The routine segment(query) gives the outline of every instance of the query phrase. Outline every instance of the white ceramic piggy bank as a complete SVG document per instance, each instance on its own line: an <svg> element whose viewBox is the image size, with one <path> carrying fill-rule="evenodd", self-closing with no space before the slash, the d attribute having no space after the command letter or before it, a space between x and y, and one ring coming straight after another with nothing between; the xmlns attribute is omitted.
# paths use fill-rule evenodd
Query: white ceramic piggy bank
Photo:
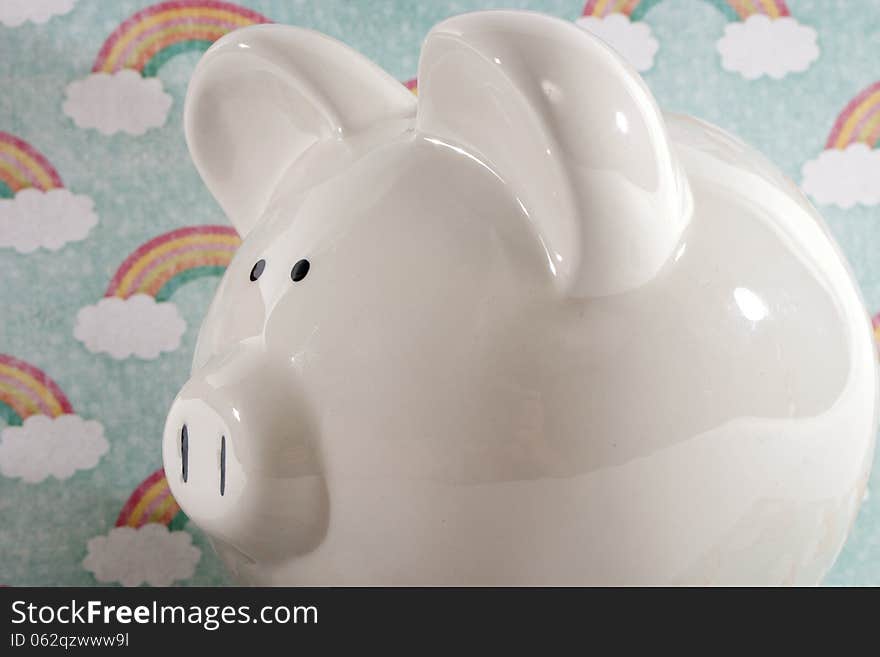
<svg viewBox="0 0 880 657"><path fill-rule="evenodd" d="M430 31L420 56L418 96L342 43L308 30L274 25L246 28L218 40L197 66L184 111L188 144L202 177L244 239L216 294L199 336L192 373L170 410L164 436L164 463L171 490L190 519L209 534L235 578L245 583L294 585L816 583L835 560L863 497L873 451L878 385L871 329L852 277L820 218L796 187L754 151L705 122L661 114L643 81L607 47L572 24L528 12L486 12L451 18Z"/></svg>

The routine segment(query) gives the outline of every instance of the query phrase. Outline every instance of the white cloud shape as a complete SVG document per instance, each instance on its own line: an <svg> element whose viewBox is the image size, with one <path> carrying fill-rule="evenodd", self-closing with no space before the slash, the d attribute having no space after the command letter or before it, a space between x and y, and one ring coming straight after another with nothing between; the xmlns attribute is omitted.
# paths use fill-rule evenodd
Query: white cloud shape
<svg viewBox="0 0 880 657"><path fill-rule="evenodd" d="M819 56L816 31L812 27L801 25L794 17L784 17L773 19L761 14L754 14L742 22L734 22L725 26L725 34L717 43L717 48L722 57L722 67L728 71L737 72L747 79L752 80L766 75L774 79L780 79L789 73L805 71Z"/></svg>
<svg viewBox="0 0 880 657"><path fill-rule="evenodd" d="M168 586L177 580L185 580L192 577L201 555L200 550L192 544L192 538L187 531L170 531L163 524L149 523L137 528L126 526L113 528L105 535L92 538L87 542L87 554L82 563L84 568L93 573L98 582L118 582L125 586L138 586L145 583L155 586Z"/></svg>
<svg viewBox="0 0 880 657"><path fill-rule="evenodd" d="M820 204L833 204L845 209L850 208L858 203L868 206L880 204L880 150L870 148L864 143L858 142L849 145L846 149L831 149L823 151L818 157L805 163L802 168L802 189Z"/></svg>
<svg viewBox="0 0 880 657"><path fill-rule="evenodd" d="M96 304L83 307L78 312L73 335L94 353L106 353L117 359L123 359L134 355L144 359L154 359L161 353L175 350L180 344L180 339L186 328L185 322L181 316L176 305L170 302L157 303L153 297L143 294L136 294L126 299L115 297L104 297Z"/></svg>
<svg viewBox="0 0 880 657"><path fill-rule="evenodd" d="M94 420L85 420L77 415L65 414L54 418L43 415L33 415L26 418L21 426L7 426L0 433L0 471L4 476L20 478L29 483L38 483L51 476L61 480L67 479L77 471L94 468L109 448L101 423Z"/></svg>
<svg viewBox="0 0 880 657"><path fill-rule="evenodd" d="M133 135L141 135L148 129L164 125L173 98L164 91L162 83L158 78L144 78L135 70L124 69L115 73L93 73L84 79L72 81L67 87L63 110L81 128L94 128L107 136L121 131Z"/></svg>
<svg viewBox="0 0 880 657"><path fill-rule="evenodd" d="M613 48L638 71L648 71L653 65L654 57L659 48L659 43L653 36L650 26L643 22L631 22L628 16L620 13L613 13L601 18L592 16L583 16L575 20L577 25L597 36Z"/></svg>
<svg viewBox="0 0 880 657"><path fill-rule="evenodd" d="M75 194L65 188L53 189L46 192L33 188L27 188L20 191L12 198L0 200L0 247L11 247L22 253L29 253L39 248L55 251L69 242L82 240L97 223L99 217L93 212L94 204L90 196Z"/></svg>
<svg viewBox="0 0 880 657"><path fill-rule="evenodd" d="M44 23L53 16L67 14L73 7L77 0L1 0L0 5L0 23L10 27L16 27L29 20L35 23Z"/></svg>

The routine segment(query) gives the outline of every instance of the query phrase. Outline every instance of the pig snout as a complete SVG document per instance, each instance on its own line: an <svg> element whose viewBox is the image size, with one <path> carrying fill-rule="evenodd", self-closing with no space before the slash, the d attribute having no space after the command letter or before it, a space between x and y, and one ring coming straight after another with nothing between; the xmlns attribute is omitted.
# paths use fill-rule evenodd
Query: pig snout
<svg viewBox="0 0 880 657"><path fill-rule="evenodd" d="M293 382L291 374L245 351L214 360L195 372L176 397L169 412L163 439L163 460L171 492L185 513L210 535L251 561L276 560L308 552L320 543L326 531L328 510L327 493L319 456L316 427L301 389Z"/></svg>
<svg viewBox="0 0 880 657"><path fill-rule="evenodd" d="M232 499L240 496L246 484L243 468L231 445L238 435L233 433L235 427L224 418L225 412L219 408L218 400L209 400L178 398L172 407L171 414L176 421L169 420L166 430L164 453L166 476L172 485L176 498L190 517L197 519L207 516L222 514L223 508L219 506L217 498L224 498L228 493Z"/></svg>

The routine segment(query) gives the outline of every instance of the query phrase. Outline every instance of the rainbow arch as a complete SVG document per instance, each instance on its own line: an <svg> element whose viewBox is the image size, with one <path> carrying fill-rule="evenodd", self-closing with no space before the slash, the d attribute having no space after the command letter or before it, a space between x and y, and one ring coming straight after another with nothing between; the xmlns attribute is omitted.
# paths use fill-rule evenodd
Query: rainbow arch
<svg viewBox="0 0 880 657"><path fill-rule="evenodd" d="M871 148L875 147L880 141L880 81L877 81L861 91L852 99L838 116L828 137L825 149L844 149L851 144L859 142L867 144Z"/></svg>
<svg viewBox="0 0 880 657"><path fill-rule="evenodd" d="M115 526L119 527L126 526L137 528L149 523L160 523L172 530L182 529L188 519L172 495L163 468L159 468L140 483L129 497L118 515Z"/></svg>
<svg viewBox="0 0 880 657"><path fill-rule="evenodd" d="M92 68L93 73L114 73L124 69L134 69L146 77L154 76L164 63L177 54L193 50L204 51L216 40L230 31L249 25L271 22L268 18L254 11L230 2L215 0L175 0L157 3L135 13L120 24L102 45Z"/></svg>
<svg viewBox="0 0 880 657"><path fill-rule="evenodd" d="M757 14L764 14L771 18L777 18L791 15L784 0L704 0L721 12L729 20L744 20L750 16ZM621 13L628 16L634 21L642 19L646 13L663 0L588 0L583 11L584 16L603 17L613 13Z"/></svg>
<svg viewBox="0 0 880 657"><path fill-rule="evenodd" d="M57 171L41 153L28 143L12 134L0 131L0 198L10 198L22 189L31 187L44 191L64 187Z"/></svg>
<svg viewBox="0 0 880 657"><path fill-rule="evenodd" d="M74 412L69 400L60 388L45 372L26 362L6 354L0 354L0 418L4 419L8 425L20 425L28 416L40 414L55 417Z"/></svg>
<svg viewBox="0 0 880 657"><path fill-rule="evenodd" d="M241 241L233 227L219 225L204 225L177 229L158 236L141 245L127 257L114 274L104 296L127 298L135 294L146 294L152 296L158 301L167 301L180 285L196 278L212 275L221 275L230 262Z"/></svg>

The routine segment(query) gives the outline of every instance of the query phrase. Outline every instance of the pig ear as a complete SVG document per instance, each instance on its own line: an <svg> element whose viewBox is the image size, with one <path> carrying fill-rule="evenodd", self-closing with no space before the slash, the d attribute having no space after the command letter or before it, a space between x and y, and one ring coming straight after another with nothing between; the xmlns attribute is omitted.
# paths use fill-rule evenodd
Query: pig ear
<svg viewBox="0 0 880 657"><path fill-rule="evenodd" d="M669 144L662 116L643 80L608 47L572 23L526 12L492 11L457 16L436 26L426 38L419 65L419 106L417 124L419 131L468 150L496 171L517 195L547 252L549 265L562 293L574 296L602 296L631 289L650 281L675 251L692 209L688 183Z"/></svg>
<svg viewBox="0 0 880 657"><path fill-rule="evenodd" d="M274 25L261 25L238 30L218 40L199 61L187 92L184 119L187 142L196 166L206 184L242 236L254 226L284 171L301 157L306 150L321 141L342 141L382 124L415 116L416 101L411 92L371 62L341 43L323 35L305 29Z"/></svg>

